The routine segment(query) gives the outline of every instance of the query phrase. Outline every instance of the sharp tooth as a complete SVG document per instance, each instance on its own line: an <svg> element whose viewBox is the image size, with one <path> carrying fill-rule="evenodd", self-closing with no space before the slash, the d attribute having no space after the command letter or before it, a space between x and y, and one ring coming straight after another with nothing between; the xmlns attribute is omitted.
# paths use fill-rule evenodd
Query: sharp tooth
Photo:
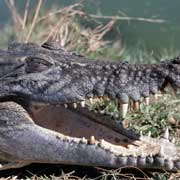
<svg viewBox="0 0 180 180"><path fill-rule="evenodd" d="M154 94L154 99L157 100L158 100L158 94Z"/></svg>
<svg viewBox="0 0 180 180"><path fill-rule="evenodd" d="M135 101L133 104L134 110L137 111L140 109L140 105L139 101Z"/></svg>
<svg viewBox="0 0 180 180"><path fill-rule="evenodd" d="M73 103L73 108L76 109L77 107L77 103Z"/></svg>
<svg viewBox="0 0 180 180"><path fill-rule="evenodd" d="M143 134L142 129L139 134L140 134L140 138L144 137L143 136Z"/></svg>
<svg viewBox="0 0 180 180"><path fill-rule="evenodd" d="M99 143L99 144L102 148L104 144L104 139L101 139Z"/></svg>
<svg viewBox="0 0 180 180"><path fill-rule="evenodd" d="M140 157L145 157L145 154L142 148L140 155Z"/></svg>
<svg viewBox="0 0 180 180"><path fill-rule="evenodd" d="M105 114L105 111L104 110L100 110L99 113L101 114Z"/></svg>
<svg viewBox="0 0 180 180"><path fill-rule="evenodd" d="M63 141L68 142L69 140L67 136L65 136L64 138L63 136Z"/></svg>
<svg viewBox="0 0 180 180"><path fill-rule="evenodd" d="M145 105L149 105L150 104L150 100L149 97L145 97Z"/></svg>
<svg viewBox="0 0 180 180"><path fill-rule="evenodd" d="M66 104L63 105L65 106L63 107L68 108L68 105Z"/></svg>
<svg viewBox="0 0 180 180"><path fill-rule="evenodd" d="M173 139L171 141L174 145L176 140L175 139L175 138L171 138Z"/></svg>
<svg viewBox="0 0 180 180"><path fill-rule="evenodd" d="M85 105L85 101L81 101L80 103L81 107L83 107L84 109Z"/></svg>
<svg viewBox="0 0 180 180"><path fill-rule="evenodd" d="M101 96L100 98L99 96L100 101L106 100L106 98Z"/></svg>
<svg viewBox="0 0 180 180"><path fill-rule="evenodd" d="M155 94L154 95L154 99L157 100L158 100L158 98L163 96L162 92L160 91L159 91Z"/></svg>
<svg viewBox="0 0 180 180"><path fill-rule="evenodd" d="M128 110L128 104L121 104L121 108L122 118L125 118L126 115Z"/></svg>
<svg viewBox="0 0 180 180"><path fill-rule="evenodd" d="M151 137L151 131L148 131L148 137Z"/></svg>
<svg viewBox="0 0 180 180"><path fill-rule="evenodd" d="M82 137L80 141L81 142L84 144L87 144L87 139L84 137Z"/></svg>
<svg viewBox="0 0 180 180"><path fill-rule="evenodd" d="M169 139L169 129L167 127L163 136L163 138L167 139L168 141Z"/></svg>
<svg viewBox="0 0 180 180"><path fill-rule="evenodd" d="M90 145L92 145L96 143L95 137L93 136L91 136L89 142Z"/></svg>
<svg viewBox="0 0 180 180"><path fill-rule="evenodd" d="M161 146L159 151L159 155L160 157L164 157L164 155L165 155L163 146Z"/></svg>
<svg viewBox="0 0 180 180"><path fill-rule="evenodd" d="M91 104L93 103L93 98L89 98L90 105Z"/></svg>
<svg viewBox="0 0 180 180"><path fill-rule="evenodd" d="M111 153L113 153L113 148L111 146L109 149L110 154Z"/></svg>

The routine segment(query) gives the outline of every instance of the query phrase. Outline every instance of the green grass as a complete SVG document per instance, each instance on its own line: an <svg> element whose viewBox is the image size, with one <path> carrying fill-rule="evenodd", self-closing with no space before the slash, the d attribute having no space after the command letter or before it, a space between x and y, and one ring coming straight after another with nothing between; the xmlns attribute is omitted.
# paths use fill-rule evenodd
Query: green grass
<svg viewBox="0 0 180 180"><path fill-rule="evenodd" d="M143 135L147 135L151 132L152 137L160 137L165 131L167 127L170 131L171 137L175 137L177 142L180 142L179 133L178 129L180 125L180 116L179 112L180 108L180 99L179 95L176 97L166 94L165 95L161 97L156 101L152 101L150 105L148 106L141 102L140 109L139 111L129 110L125 120L124 119L126 125L130 128L139 133L142 133ZM94 111L93 112L102 114L110 116L115 119L121 121L121 116L118 107L114 102L106 100L107 101L101 101L90 106L90 110ZM149 98L153 99L153 95Z"/></svg>

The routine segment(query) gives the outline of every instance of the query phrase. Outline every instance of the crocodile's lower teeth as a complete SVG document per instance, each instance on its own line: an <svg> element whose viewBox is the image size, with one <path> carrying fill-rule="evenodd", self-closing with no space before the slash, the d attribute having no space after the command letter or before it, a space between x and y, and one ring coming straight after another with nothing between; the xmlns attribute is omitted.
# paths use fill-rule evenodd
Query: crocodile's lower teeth
<svg viewBox="0 0 180 180"><path fill-rule="evenodd" d="M160 157L164 157L165 155L163 146L161 146L159 151L159 155Z"/></svg>
<svg viewBox="0 0 180 180"><path fill-rule="evenodd" d="M82 137L80 141L81 142L84 144L87 144L87 139L84 137Z"/></svg>
<svg viewBox="0 0 180 180"><path fill-rule="evenodd" d="M169 129L167 127L164 133L163 138L169 140Z"/></svg>
<svg viewBox="0 0 180 180"><path fill-rule="evenodd" d="M89 140L89 144L92 145L93 145L97 142L96 141L94 136L91 136Z"/></svg>

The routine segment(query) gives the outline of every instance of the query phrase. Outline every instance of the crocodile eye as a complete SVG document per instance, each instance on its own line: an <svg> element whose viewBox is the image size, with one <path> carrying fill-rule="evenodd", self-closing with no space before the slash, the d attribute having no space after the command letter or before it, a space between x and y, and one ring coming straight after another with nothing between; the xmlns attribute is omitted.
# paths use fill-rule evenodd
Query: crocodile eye
<svg viewBox="0 0 180 180"><path fill-rule="evenodd" d="M44 59L35 57L29 57L31 58L27 58L26 61L25 71L28 73L32 73L41 72L49 69L53 64L50 62Z"/></svg>

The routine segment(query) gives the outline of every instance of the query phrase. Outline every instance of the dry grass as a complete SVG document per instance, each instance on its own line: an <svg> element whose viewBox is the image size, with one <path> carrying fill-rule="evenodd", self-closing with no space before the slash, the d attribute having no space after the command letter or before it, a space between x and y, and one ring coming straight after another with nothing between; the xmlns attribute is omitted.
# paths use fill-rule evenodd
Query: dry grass
<svg viewBox="0 0 180 180"><path fill-rule="evenodd" d="M6 3L11 13L11 17L14 27L16 38L17 41L26 42L39 42L41 43L50 39L59 42L62 47L66 47L68 49L74 49L81 48L86 52L84 53L98 51L110 42L103 39L111 30L115 28L115 21L141 21L151 23L163 23L166 21L161 19L156 19L137 17L131 17L109 16L99 16L92 14L87 14L83 7L83 3L76 3L63 8L56 9L52 9L44 12L42 16L41 12L41 8L44 0L38 0L36 7L31 9L35 9L35 11L30 10L30 4L30 0L27 0L26 3L23 14L17 11L15 0L5 0L5 4ZM102 23L99 19L106 19L106 23ZM93 23L93 26L89 25Z"/></svg>
<svg viewBox="0 0 180 180"><path fill-rule="evenodd" d="M140 169L132 167L126 167L115 169L107 169L96 167L86 167L58 165L30 165L30 166L16 170L3 171L0 179L17 180L15 179L34 180L60 180L58 179L65 180L179 180L180 176L180 172L178 173L169 173L165 171L159 172L154 173L154 172L147 171L143 171Z"/></svg>
<svg viewBox="0 0 180 180"><path fill-rule="evenodd" d="M81 24L82 20L88 25L87 21L93 21L83 9L82 4L78 3L73 4L69 6L63 8L50 10L49 12L45 12L42 16L39 15L43 0L38 1L36 9L33 16L29 9L29 0L27 2L23 18L17 10L14 0L5 1L9 8L12 15L12 19L16 36L17 41L26 42L38 42L42 43L50 39L51 40L58 41L62 47L66 47L68 49L74 49L80 46L82 48L83 46L86 52L96 51L107 44L108 42L103 39L106 34L111 31L115 23L115 20L111 20L106 24L99 24L97 22L94 28L90 27L83 28L85 27Z"/></svg>

